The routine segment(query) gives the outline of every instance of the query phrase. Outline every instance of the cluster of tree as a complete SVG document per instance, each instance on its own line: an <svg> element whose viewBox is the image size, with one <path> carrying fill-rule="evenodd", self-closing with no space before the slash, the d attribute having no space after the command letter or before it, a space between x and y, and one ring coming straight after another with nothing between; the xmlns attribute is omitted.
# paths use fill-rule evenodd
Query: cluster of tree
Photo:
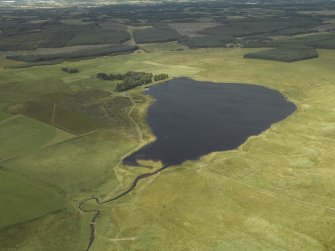
<svg viewBox="0 0 335 251"><path fill-rule="evenodd" d="M244 55L244 58L260 59L277 61L286 62L290 62L304 60L315 58L319 56L317 51L313 48L277 48L278 49L273 49L256 52L252 53L248 53Z"/></svg>
<svg viewBox="0 0 335 251"><path fill-rule="evenodd" d="M124 74L120 74L122 75L122 82L117 84L115 91L119 92L127 90L140 86L147 84L152 83L153 74L152 73L138 72L133 72L131 71Z"/></svg>
<svg viewBox="0 0 335 251"><path fill-rule="evenodd" d="M179 38L180 34L175 30L166 25L160 25L152 28L142 29L134 31L134 38L137 43L153 43L164 42L175 41Z"/></svg>
<svg viewBox="0 0 335 251"><path fill-rule="evenodd" d="M123 80L123 75L125 74L112 74L102 73L98 73L96 77L102 80Z"/></svg>
<svg viewBox="0 0 335 251"><path fill-rule="evenodd" d="M117 45L115 46L110 46L91 49L86 49L75 51L61 53L45 54L20 55L7 56L8 59L10 59L27 62L53 61L54 60L63 60L83 58L87 58L108 55L116 55L130 53L138 49L138 46L128 45Z"/></svg>
<svg viewBox="0 0 335 251"><path fill-rule="evenodd" d="M116 80L120 81L117 85L115 89L115 91L119 92L135 88L135 87L145 85L153 82L154 79L154 81L158 81L163 80L168 78L168 74L163 74L153 75L152 73L140 72L129 71L123 74L115 74L99 73L97 74L97 78L104 80Z"/></svg>
<svg viewBox="0 0 335 251"><path fill-rule="evenodd" d="M154 75L153 79L154 77L154 81L159 81L164 80L168 78L168 74L157 74L159 75Z"/></svg>
<svg viewBox="0 0 335 251"><path fill-rule="evenodd" d="M14 29L15 32L4 30L0 35L0 50L24 50L40 48L58 48L66 46L101 44L121 44L130 39L130 34L126 31L114 30L110 30L107 32L99 26L94 24L76 25L71 25L55 22L49 22L39 26L33 26L28 22L24 22L30 25L20 24L21 30Z"/></svg>
<svg viewBox="0 0 335 251"><path fill-rule="evenodd" d="M79 69L78 68L66 67L62 67L62 71L69 73L79 73Z"/></svg>

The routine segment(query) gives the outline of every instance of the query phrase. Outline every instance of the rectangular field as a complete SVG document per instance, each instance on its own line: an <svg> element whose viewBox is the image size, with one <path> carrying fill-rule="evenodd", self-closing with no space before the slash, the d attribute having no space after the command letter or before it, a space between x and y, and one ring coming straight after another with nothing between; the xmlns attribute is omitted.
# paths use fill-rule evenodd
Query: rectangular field
<svg viewBox="0 0 335 251"><path fill-rule="evenodd" d="M1 167L0 168L0 188L1 200L0 207L0 229L10 225L31 220L42 216L50 212L55 211L64 207L65 201L61 196L58 191L26 177L17 175Z"/></svg>
<svg viewBox="0 0 335 251"><path fill-rule="evenodd" d="M74 135L58 129L49 125L30 118L22 115L15 115L11 117L0 121L0 162L20 155L25 154L42 147L48 144L54 144L71 138L75 136Z"/></svg>

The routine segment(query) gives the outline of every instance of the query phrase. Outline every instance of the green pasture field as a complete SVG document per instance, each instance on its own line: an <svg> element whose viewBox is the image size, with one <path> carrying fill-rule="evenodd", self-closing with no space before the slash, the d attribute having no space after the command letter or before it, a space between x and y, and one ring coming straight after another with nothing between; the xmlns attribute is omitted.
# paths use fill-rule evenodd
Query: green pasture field
<svg viewBox="0 0 335 251"><path fill-rule="evenodd" d="M0 70L1 88L6 91L0 95L9 104L17 104L41 94L57 92L75 92L87 86L108 89L108 84L94 79L97 72L123 73L129 70L168 74L172 77L185 76L220 83L248 83L257 84L281 91L288 99L297 105L297 111L287 119L276 124L262 134L252 137L236 150L212 153L196 161L190 161L144 180L129 194L119 200L100 206L91 203L90 207L102 209L96 225L97 236L91 250L248 250L334 250L335 246L333 230L335 226L335 187L334 183L335 121L334 99L335 91L333 66L335 62L335 50L318 50L319 58L291 63L244 59L243 54L260 51L260 49L220 48L173 51L162 49L147 53L143 51L129 55L104 57L61 64L20 69ZM26 175L62 189L70 202L75 204L94 195L100 198L109 198L118 194L129 186L135 174L148 171L144 168L138 170L120 165L120 159L143 144L152 140L153 136L145 122L146 109L152 100L142 94L143 87L139 87L126 94L136 101L131 109L121 113L131 116L125 126L101 129L91 134L32 152L1 164L13 172ZM36 246L49 247L42 239L55 243L69 243L68 236L72 236L84 246L89 240L88 230L90 213L85 213L77 219L68 216L64 221L64 212L58 212L24 224L21 228L1 230L0 248L14 248L16 241L12 235L22 236L22 245L15 250L35 250ZM41 233L47 220L50 227L57 222L63 226L61 234L56 235L60 228L51 228L39 237L27 234L27 229ZM73 75L65 74L60 69L64 66L80 68L80 73ZM64 250L64 246L55 246L54 250ZM83 249L71 246L73 251Z"/></svg>
<svg viewBox="0 0 335 251"><path fill-rule="evenodd" d="M62 191L53 187L50 187L37 181L24 176L20 176L12 172L0 167L0 190L2 202L0 205L0 230L5 227L11 225L32 220L33 219L41 217L51 212L59 210L65 206L65 201L62 196Z"/></svg>
<svg viewBox="0 0 335 251"><path fill-rule="evenodd" d="M42 146L52 140L56 136L56 132L55 128L45 124L39 122L33 119L21 115L17 115L6 120L0 121L0 160L4 160L18 156L29 152Z"/></svg>
<svg viewBox="0 0 335 251"><path fill-rule="evenodd" d="M12 115L6 114L8 113L2 112L0 110L0 121L1 121L10 117Z"/></svg>
<svg viewBox="0 0 335 251"><path fill-rule="evenodd" d="M4 120L12 116L10 115L12 114L9 114L3 111L6 107L6 104L0 104L0 121Z"/></svg>

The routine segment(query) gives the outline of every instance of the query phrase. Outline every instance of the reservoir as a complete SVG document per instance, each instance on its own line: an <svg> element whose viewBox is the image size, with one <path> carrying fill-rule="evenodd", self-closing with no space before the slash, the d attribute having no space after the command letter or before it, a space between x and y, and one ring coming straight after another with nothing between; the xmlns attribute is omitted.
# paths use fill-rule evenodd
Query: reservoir
<svg viewBox="0 0 335 251"><path fill-rule="evenodd" d="M246 84L233 84L227 83L223 84L197 81L187 78L176 78L161 84L152 86L145 92L156 100L149 108L147 116L147 121L153 133L156 137L155 141L145 146L124 159L124 164L138 166L137 160L160 160L165 166L178 165L187 160L194 160L211 152L235 149L253 135L257 135L268 128L273 124L284 119L296 110L296 106L285 98L280 92L256 85Z"/></svg>

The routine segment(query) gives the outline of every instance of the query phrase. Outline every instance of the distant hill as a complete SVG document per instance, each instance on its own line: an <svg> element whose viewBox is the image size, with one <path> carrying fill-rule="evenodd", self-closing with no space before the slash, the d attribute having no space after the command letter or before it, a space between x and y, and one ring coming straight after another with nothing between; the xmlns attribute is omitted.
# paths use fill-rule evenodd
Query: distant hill
<svg viewBox="0 0 335 251"><path fill-rule="evenodd" d="M330 2L335 2L335 0L219 0L206 0L208 1L200 0L0 0L0 6L7 6L22 7L26 6L45 7L52 6L56 7L77 6L97 6L101 5L122 4L161 4L174 2L178 3L189 2L200 2L202 1L207 2L211 1L232 3L241 4L254 4L273 3L277 4L284 3L309 4L313 3Z"/></svg>

